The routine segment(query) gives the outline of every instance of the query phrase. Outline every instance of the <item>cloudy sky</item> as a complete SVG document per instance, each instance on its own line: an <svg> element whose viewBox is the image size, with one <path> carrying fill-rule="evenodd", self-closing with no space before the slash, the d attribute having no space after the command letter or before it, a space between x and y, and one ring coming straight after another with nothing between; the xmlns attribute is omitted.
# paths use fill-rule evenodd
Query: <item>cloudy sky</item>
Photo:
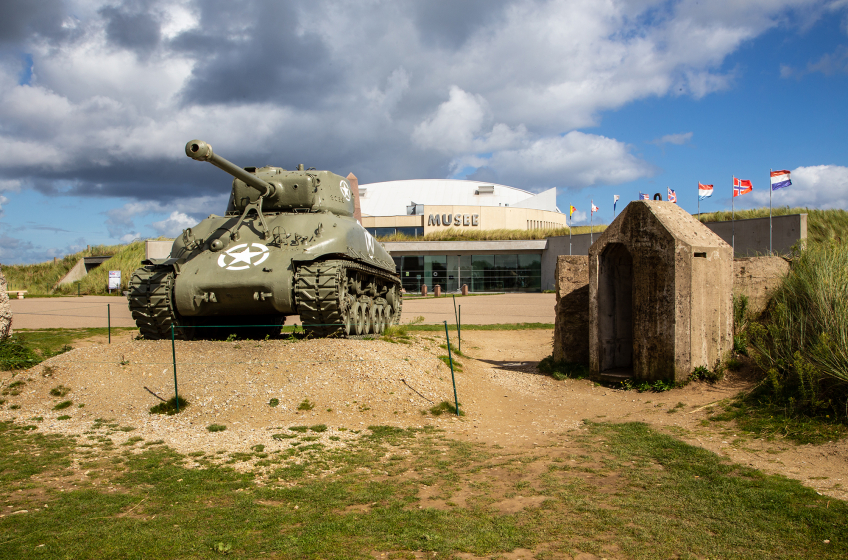
<svg viewBox="0 0 848 560"><path fill-rule="evenodd" d="M473 178L538 191L557 186L559 207L578 206L577 220L587 222L591 199L600 209L594 219L609 223L614 193L625 201L673 188L685 210L697 212L697 181L716 184L715 196L701 204L702 211L730 209L731 176L753 180L755 192L737 199L737 208L768 204L768 169L791 169L794 186L776 193L774 204L848 208L848 0L275 0L140 0L121 2L86 0L4 0L0 14L0 263L38 262L92 244L176 234L209 214L224 212L231 179L214 167L189 160L182 149L188 139L203 138L220 154L241 165L305 166L358 175L361 183L412 178Z"/></svg>

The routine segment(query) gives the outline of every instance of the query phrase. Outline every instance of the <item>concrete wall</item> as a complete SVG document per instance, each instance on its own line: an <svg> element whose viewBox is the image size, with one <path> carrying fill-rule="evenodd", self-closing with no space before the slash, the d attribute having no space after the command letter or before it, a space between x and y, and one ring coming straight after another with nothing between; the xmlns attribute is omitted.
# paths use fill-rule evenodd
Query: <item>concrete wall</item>
<svg viewBox="0 0 848 560"><path fill-rule="evenodd" d="M72 283L80 280L87 275L88 271L85 264L85 259L81 258L57 283L56 286L60 285Z"/></svg>
<svg viewBox="0 0 848 560"><path fill-rule="evenodd" d="M746 295L749 300L749 311L754 314L760 314L765 308L774 291L779 287L783 279L790 270L790 263L782 257L750 257L734 259L734 286L733 291L734 295Z"/></svg>
<svg viewBox="0 0 848 560"><path fill-rule="evenodd" d="M556 290L556 277L555 272L558 255L588 255L592 242L600 237L601 233L573 235L571 239L571 252L569 252L569 236L550 237L542 258L542 290ZM735 221L736 257L764 255L768 253L768 237L769 233L768 218ZM797 214L785 216L774 217L772 225L773 233L773 250L779 254L787 254L796 243L807 238L807 214ZM732 240L733 222L709 222L703 224L730 245Z"/></svg>
<svg viewBox="0 0 848 560"><path fill-rule="evenodd" d="M767 255L769 250L769 218L757 218L753 219L720 222L708 222L703 224L732 246L735 237L735 257ZM780 255L788 254L793 246L800 240L807 238L807 213L772 217L772 251Z"/></svg>
<svg viewBox="0 0 848 560"><path fill-rule="evenodd" d="M145 259L160 259L169 258L171 249L173 245L173 240L149 240L145 242Z"/></svg>
<svg viewBox="0 0 848 560"><path fill-rule="evenodd" d="M583 255L571 256L558 256L556 269L557 285L555 313L555 324L553 354L554 360L585 364L589 363L589 289L588 256Z"/></svg>

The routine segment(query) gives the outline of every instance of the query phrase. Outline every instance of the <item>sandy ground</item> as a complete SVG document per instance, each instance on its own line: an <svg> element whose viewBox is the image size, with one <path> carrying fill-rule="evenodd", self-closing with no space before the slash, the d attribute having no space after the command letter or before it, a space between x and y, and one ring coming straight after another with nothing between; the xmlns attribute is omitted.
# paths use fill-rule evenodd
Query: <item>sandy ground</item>
<svg viewBox="0 0 848 560"><path fill-rule="evenodd" d="M76 297L12 299L13 327L17 329L66 328L83 328L106 327L110 314L112 327L135 327L125 297L95 296ZM463 324L535 323L554 323L555 294L506 294L486 296L460 297L456 299ZM424 324L434 324L448 321L450 325L455 322L453 298L446 296L441 298L409 299L404 301L402 322L407 322L419 317L424 317ZM286 321L287 326L300 323L299 316L289 316Z"/></svg>
<svg viewBox="0 0 848 560"><path fill-rule="evenodd" d="M552 330L465 331L462 342L462 372L456 374L456 386L465 417L422 415L430 406L453 397L449 369L438 359L444 339L436 333L417 334L412 345L363 340L178 342L176 347L180 393L192 403L182 415L169 417L149 414L146 409L158 402L145 388L165 397L173 396L173 369L168 342L136 341L126 332L107 346L104 340L86 340L75 349L14 377L25 382L19 395L8 395L0 417L33 424L32 417L41 417L39 431L83 434L98 417L136 430L110 435L116 445L131 437L162 441L180 451L245 451L261 442L269 452L288 447L287 440L272 438L292 425L327 425L327 431L316 435L325 445L343 445L352 432L376 424L403 426L437 425L457 438L497 445L519 451L560 439L569 429L581 429L584 420L619 422L642 421L683 440L762 471L789 476L833 498L848 499L848 493L842 486L848 478L848 441L803 447L780 439L770 442L736 436L731 423L714 422L701 425L711 405L749 387L743 380L730 378L716 385L697 383L661 394L614 390L583 380L557 381L537 373L537 361L550 354ZM72 389L65 397L51 397L48 392L59 384ZM226 425L228 430L211 434L206 428L211 422ZM58 412L51 407L66 398L74 404ZM297 410L304 399L315 405L311 410ZM3 373L4 388L12 379L8 373ZM268 405L273 397L281 401L275 408Z"/></svg>

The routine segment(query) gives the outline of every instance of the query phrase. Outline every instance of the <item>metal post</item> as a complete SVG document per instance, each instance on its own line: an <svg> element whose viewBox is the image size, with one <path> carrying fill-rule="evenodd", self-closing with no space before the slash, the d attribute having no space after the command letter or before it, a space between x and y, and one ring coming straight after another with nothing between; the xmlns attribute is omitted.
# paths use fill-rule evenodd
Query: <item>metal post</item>
<svg viewBox="0 0 848 560"><path fill-rule="evenodd" d="M772 194L771 177L771 173L772 169L770 169L769 179L768 183L770 196L769 199L770 204L769 207L769 256L773 255L772 254Z"/></svg>
<svg viewBox="0 0 848 560"><path fill-rule="evenodd" d="M572 235L573 221L571 215L569 215L569 255L572 255ZM569 211L571 214L571 210L569 207Z"/></svg>
<svg viewBox="0 0 848 560"><path fill-rule="evenodd" d="M80 290L80 285L81 285L79 281L77 282L78 290L78 297L81 297Z"/></svg>
<svg viewBox="0 0 848 560"><path fill-rule="evenodd" d="M111 344L111 319L110 308L110 304L107 304L107 319L108 339L108 343Z"/></svg>
<svg viewBox="0 0 848 560"><path fill-rule="evenodd" d="M455 294L452 294L453 298L453 303L455 311L455 319L457 322L458 325L458 322L457 307L455 299Z"/></svg>
<svg viewBox="0 0 848 560"><path fill-rule="evenodd" d="M735 175L732 181L733 186L732 197L732 244L733 256L735 259L735 198L736 194L735 183Z"/></svg>
<svg viewBox="0 0 848 560"><path fill-rule="evenodd" d="M461 415L460 414L457 394L455 382L454 370L452 362L452 356L450 348L450 342L447 324L445 320L444 322L447 342L447 346L449 355L449 363L451 371L453 388L454 392L455 400L455 411L457 416Z"/></svg>
<svg viewBox="0 0 848 560"><path fill-rule="evenodd" d="M174 375L175 399L176 408L176 412L179 413L179 399L178 395L177 374L177 367L175 353L175 330L173 322L171 325L172 351Z"/></svg>
<svg viewBox="0 0 848 560"><path fill-rule="evenodd" d="M458 340L458 345L459 351L461 354L461 305L459 305L458 317L457 318Z"/></svg>

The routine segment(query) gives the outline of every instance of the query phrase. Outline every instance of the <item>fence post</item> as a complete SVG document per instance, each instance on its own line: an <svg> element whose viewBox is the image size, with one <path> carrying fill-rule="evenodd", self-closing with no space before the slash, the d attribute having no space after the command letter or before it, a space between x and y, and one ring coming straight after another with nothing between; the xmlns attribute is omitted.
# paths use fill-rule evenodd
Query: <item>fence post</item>
<svg viewBox="0 0 848 560"><path fill-rule="evenodd" d="M108 343L111 344L111 319L110 308L110 304L107 304L107 321L108 339Z"/></svg>
<svg viewBox="0 0 848 560"><path fill-rule="evenodd" d="M171 327L172 349L172 354L174 374L175 400L176 408L176 412L179 413L179 399L178 395L177 374L177 369L175 353L175 336L174 325L172 322Z"/></svg>
<svg viewBox="0 0 848 560"><path fill-rule="evenodd" d="M459 305L459 307L457 319L458 341L458 347L460 354L461 352L461 305Z"/></svg>
<svg viewBox="0 0 848 560"><path fill-rule="evenodd" d="M448 322L444 321L446 336L449 361L451 372L455 401L455 411L457 416L461 415L460 414L457 394L455 382L454 370L452 362L452 356L450 348L450 340L448 330L447 323Z"/></svg>

